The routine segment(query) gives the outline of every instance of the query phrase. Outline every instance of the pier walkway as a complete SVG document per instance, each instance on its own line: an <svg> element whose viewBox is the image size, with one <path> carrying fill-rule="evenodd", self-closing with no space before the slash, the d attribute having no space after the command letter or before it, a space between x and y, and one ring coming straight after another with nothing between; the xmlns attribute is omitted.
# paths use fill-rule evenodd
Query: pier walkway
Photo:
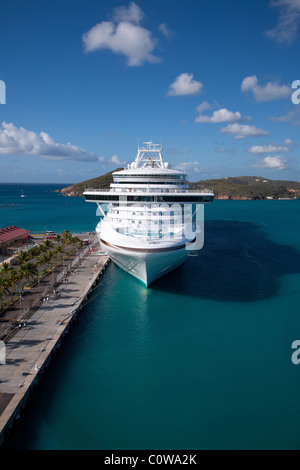
<svg viewBox="0 0 300 470"><path fill-rule="evenodd" d="M74 271L70 273L66 281L62 282L49 297L49 300L44 302L14 334L5 344L6 364L0 364L0 446L3 439L5 430L11 427L15 418L25 404L31 388L38 379L38 375L50 361L51 355L59 345L62 337L67 331L70 323L77 315L84 300L109 261L108 257L92 251L82 258L81 263ZM0 346L4 347L3 341Z"/></svg>

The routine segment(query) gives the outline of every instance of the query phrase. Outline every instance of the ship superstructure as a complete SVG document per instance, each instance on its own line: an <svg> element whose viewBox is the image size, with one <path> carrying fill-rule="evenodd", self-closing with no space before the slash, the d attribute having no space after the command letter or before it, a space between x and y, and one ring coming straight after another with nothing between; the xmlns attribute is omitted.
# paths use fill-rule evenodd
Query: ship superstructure
<svg viewBox="0 0 300 470"><path fill-rule="evenodd" d="M185 261L191 248L197 247L196 212L198 206L212 201L214 197L213 192L208 190L198 191L188 191L187 176L184 172L172 169L168 162L164 162L162 154L162 147L152 142L145 142L143 146L139 147L135 160L125 169L113 173L113 182L108 189L87 189L84 193L85 201L97 203L102 217L96 228L96 232L99 238L102 250L106 252L115 263L126 271L139 279L147 286L160 277L174 269Z"/></svg>

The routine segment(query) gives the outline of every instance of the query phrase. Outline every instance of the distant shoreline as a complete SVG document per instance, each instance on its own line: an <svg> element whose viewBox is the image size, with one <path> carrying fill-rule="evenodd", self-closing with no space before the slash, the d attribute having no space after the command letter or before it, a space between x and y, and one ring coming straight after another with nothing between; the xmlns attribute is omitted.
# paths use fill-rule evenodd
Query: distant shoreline
<svg viewBox="0 0 300 470"><path fill-rule="evenodd" d="M244 176L240 177L227 177L219 179L197 181L199 182L188 183L190 190L198 190L209 189L213 191L215 195L215 200L295 200L300 198L300 182L283 180L274 180L253 176ZM66 186L54 183L0 183L3 186L15 185L20 187L28 185L47 186L46 192L54 193L65 196L72 197L83 197L83 192L88 188L94 188L109 189L110 185L113 181L112 174L114 171L93 179L73 184ZM57 186L54 188L49 188L49 186Z"/></svg>
<svg viewBox="0 0 300 470"><path fill-rule="evenodd" d="M281 180L273 180L257 176L242 176L238 177L227 177L219 179L204 180L187 184L190 190L200 190L209 189L214 192L216 200L294 200L300 198L300 182ZM117 169L102 176L64 187L64 188L55 191L66 196L77 197L82 197L86 188L94 188L109 189L113 179L112 173L120 169Z"/></svg>

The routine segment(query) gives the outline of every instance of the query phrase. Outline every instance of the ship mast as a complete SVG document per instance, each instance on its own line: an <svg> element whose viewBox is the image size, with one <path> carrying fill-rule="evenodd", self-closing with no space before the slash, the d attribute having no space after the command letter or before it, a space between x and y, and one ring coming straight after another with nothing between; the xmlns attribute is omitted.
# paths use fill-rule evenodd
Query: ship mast
<svg viewBox="0 0 300 470"><path fill-rule="evenodd" d="M165 166L162 155L162 146L159 146L159 144L155 144L151 141L147 142L144 142L142 147L138 147L138 152L134 164L134 168L161 168L165 168Z"/></svg>

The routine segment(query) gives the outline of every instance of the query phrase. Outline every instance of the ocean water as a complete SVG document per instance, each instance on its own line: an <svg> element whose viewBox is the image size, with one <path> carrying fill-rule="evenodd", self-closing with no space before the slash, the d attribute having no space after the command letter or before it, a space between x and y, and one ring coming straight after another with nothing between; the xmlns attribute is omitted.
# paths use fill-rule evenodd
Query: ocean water
<svg viewBox="0 0 300 470"><path fill-rule="evenodd" d="M4 446L13 449L93 449L117 450L202 449L300 449L300 366L291 361L293 341L300 339L300 200L284 201L216 201L205 207L205 244L198 257L190 256L184 265L155 283L149 289L111 263L39 383ZM45 186L22 186L28 197L19 201L20 186L2 185L0 189L0 226L15 224L31 230L52 230L91 231L97 223L95 207L80 198L67 198L52 192ZM8 202L18 202L19 206L7 207ZM12 190L17 196L11 201Z"/></svg>
<svg viewBox="0 0 300 470"><path fill-rule="evenodd" d="M12 225L16 225L34 232L41 232L49 231L62 232L66 229L76 233L80 233L84 231L93 231L95 227L95 220L96 208L94 204L88 204L81 198L62 196L64 195L54 192L68 185L42 184L6 184L0 183L0 228ZM21 197L22 190L25 197Z"/></svg>

